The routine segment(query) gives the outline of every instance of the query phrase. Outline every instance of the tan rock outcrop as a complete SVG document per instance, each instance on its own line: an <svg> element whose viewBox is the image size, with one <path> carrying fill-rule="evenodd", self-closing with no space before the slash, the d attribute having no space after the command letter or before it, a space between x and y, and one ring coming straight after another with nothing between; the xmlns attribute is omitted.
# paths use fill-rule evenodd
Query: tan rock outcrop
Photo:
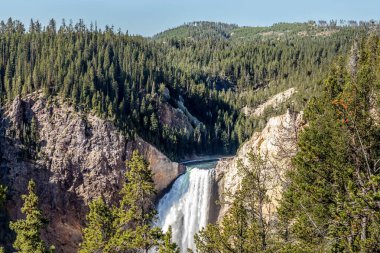
<svg viewBox="0 0 380 253"><path fill-rule="evenodd" d="M160 105L158 112L159 119L161 123L161 124L166 125L171 128L173 128L177 130L177 131L182 130L189 135L193 133L194 129L189 119L182 110L178 109L179 108L174 108L167 103L163 101Z"/></svg>
<svg viewBox="0 0 380 253"><path fill-rule="evenodd" d="M260 132L256 132L238 151L235 157L219 161L216 167L216 176L218 184L219 193L219 197L222 203L227 203L230 201L225 193L229 192L233 194L238 190L242 179L238 172L238 161L241 160L243 164L248 165L248 159L247 154L252 150L256 155L260 155L265 162L266 173L269 202L264 208L268 217L275 212L280 198L283 186L283 181L284 173L290 168L290 159L295 155L296 149L297 134L301 124L302 114L289 113L289 110L286 114L272 118L268 122L265 128ZM222 204L219 215L219 219L225 214L229 207L229 204Z"/></svg>
<svg viewBox="0 0 380 253"><path fill-rule="evenodd" d="M185 170L184 166L172 162L154 147L138 137L133 140L129 140L110 122L102 119L90 113L86 114L76 111L70 106L58 99L50 100L45 98L40 94L34 94L22 99L15 99L12 105L3 112L0 123L0 150L2 155L0 181L8 185L10 199L6 205L12 219L21 218L20 208L22 204L21 195L26 192L27 183L32 177L36 182L38 187L37 191L40 198L40 203L44 214L50 221L43 235L47 242L56 246L58 252L76 252L81 239L81 230L87 210L86 204L91 200L103 196L109 203L113 203L119 199L118 193L124 182L125 162L129 157L134 149L138 149L147 159L154 174L154 180L158 193L162 192L175 178ZM36 124L38 139L40 150L35 151L33 159L25 155L25 146L22 141L23 131L33 120Z"/></svg>
<svg viewBox="0 0 380 253"><path fill-rule="evenodd" d="M259 117L263 114L266 109L271 108L276 108L280 105L287 101L291 96L297 92L295 88L291 88L286 90L275 95L262 104L261 104L256 108L251 108L247 106L243 107L242 111L245 116L250 116Z"/></svg>

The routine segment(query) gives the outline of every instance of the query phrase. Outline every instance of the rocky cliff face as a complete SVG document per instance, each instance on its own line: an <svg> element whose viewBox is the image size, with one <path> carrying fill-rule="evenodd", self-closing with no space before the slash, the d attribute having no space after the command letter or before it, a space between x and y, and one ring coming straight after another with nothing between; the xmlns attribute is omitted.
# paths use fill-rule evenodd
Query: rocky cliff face
<svg viewBox="0 0 380 253"><path fill-rule="evenodd" d="M284 174L290 167L290 159L295 155L298 129L302 126L302 114L296 114L288 111L286 114L276 117L270 119L262 132L256 132L238 151L236 156L232 158L219 161L216 167L216 176L218 184L219 196L223 203L228 203L229 200L225 193L235 193L239 186L241 181L241 177L238 172L238 161L241 160L243 164L248 165L248 159L247 154L252 150L256 155L260 155L265 162L265 176L267 179L267 183L269 202L264 208L267 216L268 217L275 213L281 194L283 186L283 180ZM225 214L229 207L228 204L223 204L219 214L219 219Z"/></svg>
<svg viewBox="0 0 380 253"><path fill-rule="evenodd" d="M160 107L158 112L159 114L159 119L162 124L175 129L179 131L179 130L183 130L184 131L189 135L193 133L194 129L189 118L186 116L184 112L177 108L174 108L164 101L163 103L160 103Z"/></svg>
<svg viewBox="0 0 380 253"><path fill-rule="evenodd" d="M43 233L43 237L47 242L55 245L58 252L76 252L81 239L81 230L87 210L86 204L92 199L102 196L110 203L115 202L118 198L118 193L124 182L125 162L129 157L134 149L138 149L147 159L154 174L154 180L158 193L162 192L178 175L184 172L185 168L177 163L173 163L163 154L140 138L129 140L110 122L101 119L93 115L77 112L71 107L58 99L52 100L45 99L41 94L34 94L22 99L15 99L11 106L2 112L0 124L0 137L1 165L0 182L8 185L10 199L7 203L7 208L12 219L21 218L20 208L22 204L21 195L25 193L28 181L32 178L37 182L42 211L51 222Z"/></svg>

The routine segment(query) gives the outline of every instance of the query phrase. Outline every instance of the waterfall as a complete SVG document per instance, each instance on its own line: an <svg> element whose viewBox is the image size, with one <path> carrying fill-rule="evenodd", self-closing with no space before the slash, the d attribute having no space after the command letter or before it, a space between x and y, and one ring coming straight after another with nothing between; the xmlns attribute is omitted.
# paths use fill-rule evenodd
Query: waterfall
<svg viewBox="0 0 380 253"><path fill-rule="evenodd" d="M187 172L176 180L168 193L159 201L158 208L158 213L159 219L158 224L165 233L170 225L172 227L173 239L181 249L181 252L187 252L187 248L195 250L194 235L208 223L212 190L214 179L214 168L206 169L210 164L210 163L192 168L188 167Z"/></svg>

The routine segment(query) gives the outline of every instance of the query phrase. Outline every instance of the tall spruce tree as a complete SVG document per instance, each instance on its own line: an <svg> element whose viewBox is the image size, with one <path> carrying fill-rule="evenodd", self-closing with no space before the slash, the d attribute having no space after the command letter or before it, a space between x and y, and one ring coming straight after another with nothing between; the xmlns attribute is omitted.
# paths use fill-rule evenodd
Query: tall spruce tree
<svg viewBox="0 0 380 253"><path fill-rule="evenodd" d="M2 185L0 185L0 216L3 220L4 216L3 211L4 205L6 198L7 187L6 187ZM0 253L3 253L4 248L0 246Z"/></svg>
<svg viewBox="0 0 380 253"><path fill-rule="evenodd" d="M268 188L268 168L266 162L259 156L250 151L247 155L248 164L243 164L241 160L238 163L238 170L242 180L240 187L236 193L231 196L233 201L227 213L223 218L220 224L210 224L203 230L195 236L196 245L198 252L227 252L245 253L256 252L265 252L268 248L269 224L264 214L264 207L268 202L268 198L267 194Z"/></svg>
<svg viewBox="0 0 380 253"><path fill-rule="evenodd" d="M144 158L138 151L134 151L130 159L127 163L127 171L125 175L126 182L120 193L121 199L120 204L109 207L102 199L92 201L89 206L90 210L87 216L87 227L83 230L84 236L84 240L80 247L80 253L101 252L148 252L149 250L156 249L160 252L179 252L177 245L171 242L171 230L163 234L160 228L153 226L157 213L153 201L155 190L151 171L148 164Z"/></svg>
<svg viewBox="0 0 380 253"><path fill-rule="evenodd" d="M113 224L114 216L111 208L100 198L91 202L89 205L90 210L86 217L87 221L87 227L83 229L83 242L80 246L79 253L107 252L106 248L109 241L114 234Z"/></svg>
<svg viewBox="0 0 380 253"><path fill-rule="evenodd" d="M16 234L16 239L13 246L18 252L23 253L41 253L52 252L54 248L48 249L43 241L40 237L40 230L43 228L44 224L42 213L38 208L38 197L35 192L36 187L35 182L31 180L28 185L28 195L22 195L22 199L24 200L24 204L22 208L22 213L26 215L26 219L21 219L10 223L10 227Z"/></svg>
<svg viewBox="0 0 380 253"><path fill-rule="evenodd" d="M223 218L220 224L208 224L205 229L201 230L198 234L195 235L195 242L198 253L243 253L260 252L261 249L258 231L257 224L249 220L249 215L245 207L242 199L238 198L234 200L234 201L227 214Z"/></svg>
<svg viewBox="0 0 380 253"><path fill-rule="evenodd" d="M172 242L172 230L171 226L167 229L169 230L165 233L158 249L158 253L178 253L180 252L178 247L177 244Z"/></svg>
<svg viewBox="0 0 380 253"><path fill-rule="evenodd" d="M114 226L116 230L114 235L110 242L109 247L122 251L128 251L137 252L142 251L147 253L152 247L157 246L162 233L160 228L153 227L153 222L156 218L156 212L153 200L155 193L154 183L152 177L152 173L147 162L144 158L138 151L133 151L130 161L127 162L127 171L125 175L127 182L121 191L121 197L120 206L114 210L115 215Z"/></svg>
<svg viewBox="0 0 380 253"><path fill-rule="evenodd" d="M2 208L6 199L6 197L7 187L6 187L2 185L0 185L0 208Z"/></svg>

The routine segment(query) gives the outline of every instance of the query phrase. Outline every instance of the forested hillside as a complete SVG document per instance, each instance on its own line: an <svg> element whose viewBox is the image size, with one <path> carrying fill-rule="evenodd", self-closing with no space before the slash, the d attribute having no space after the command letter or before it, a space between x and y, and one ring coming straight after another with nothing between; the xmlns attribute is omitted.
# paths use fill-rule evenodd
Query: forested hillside
<svg viewBox="0 0 380 253"><path fill-rule="evenodd" d="M87 26L81 21L75 24L63 22L59 27L53 19L45 28L37 21L31 21L28 27L18 21L9 20L0 24L0 94L1 104L7 103L16 96L41 90L48 96L63 96L79 110L92 110L102 117L114 121L132 139L136 133L153 144L173 158L180 158L186 155L212 153L234 153L238 146L251 135L254 130L263 127L268 117L281 111L286 107L303 108L305 102L311 95L319 92L321 87L318 83L331 61L338 55L346 52L351 48L352 41L375 27L369 22L358 26L317 25L313 23L295 24L281 24L264 28L240 28L234 25L201 22L179 28L179 33L192 33L194 26L197 39L163 34L151 39L125 34L110 27L101 30L93 25ZM273 95L293 86L297 91L292 104L285 103L277 108L277 112L270 108L259 116L244 115L240 110L244 107L255 108ZM194 130L190 132L186 129L169 127L159 116L164 104L179 108L190 116ZM238 39L234 38L236 34L240 34Z"/></svg>
<svg viewBox="0 0 380 253"><path fill-rule="evenodd" d="M267 170L276 169L274 164L265 164L267 157L248 153L249 164L245 165L240 161L238 168L242 181L233 197L232 203L228 212L218 224L211 224L196 236L196 240L198 252L303 252L378 252L380 247L380 212L379 127L380 55L380 38L378 34L373 34L354 43L350 52L334 61L322 86L322 93L313 97L308 103L304 115L305 124L297 137L297 152L282 183L284 187L277 213L269 217L267 211L263 207L270 201L269 194L272 188L265 182L272 180Z"/></svg>
<svg viewBox="0 0 380 253"><path fill-rule="evenodd" d="M380 85L379 67L380 45L378 35L373 35L353 45L352 51L345 57L339 58L332 66L325 82L323 95L312 99L305 112L305 118L310 124L301 135L298 143L299 147L298 153L294 159L295 170L290 172L288 177L289 182L282 205L281 215L286 225L286 230L290 232L287 239L299 241L305 249L327 252L377 252L380 244L380 222L379 181L380 177L378 164L379 160L379 102L378 98Z"/></svg>

